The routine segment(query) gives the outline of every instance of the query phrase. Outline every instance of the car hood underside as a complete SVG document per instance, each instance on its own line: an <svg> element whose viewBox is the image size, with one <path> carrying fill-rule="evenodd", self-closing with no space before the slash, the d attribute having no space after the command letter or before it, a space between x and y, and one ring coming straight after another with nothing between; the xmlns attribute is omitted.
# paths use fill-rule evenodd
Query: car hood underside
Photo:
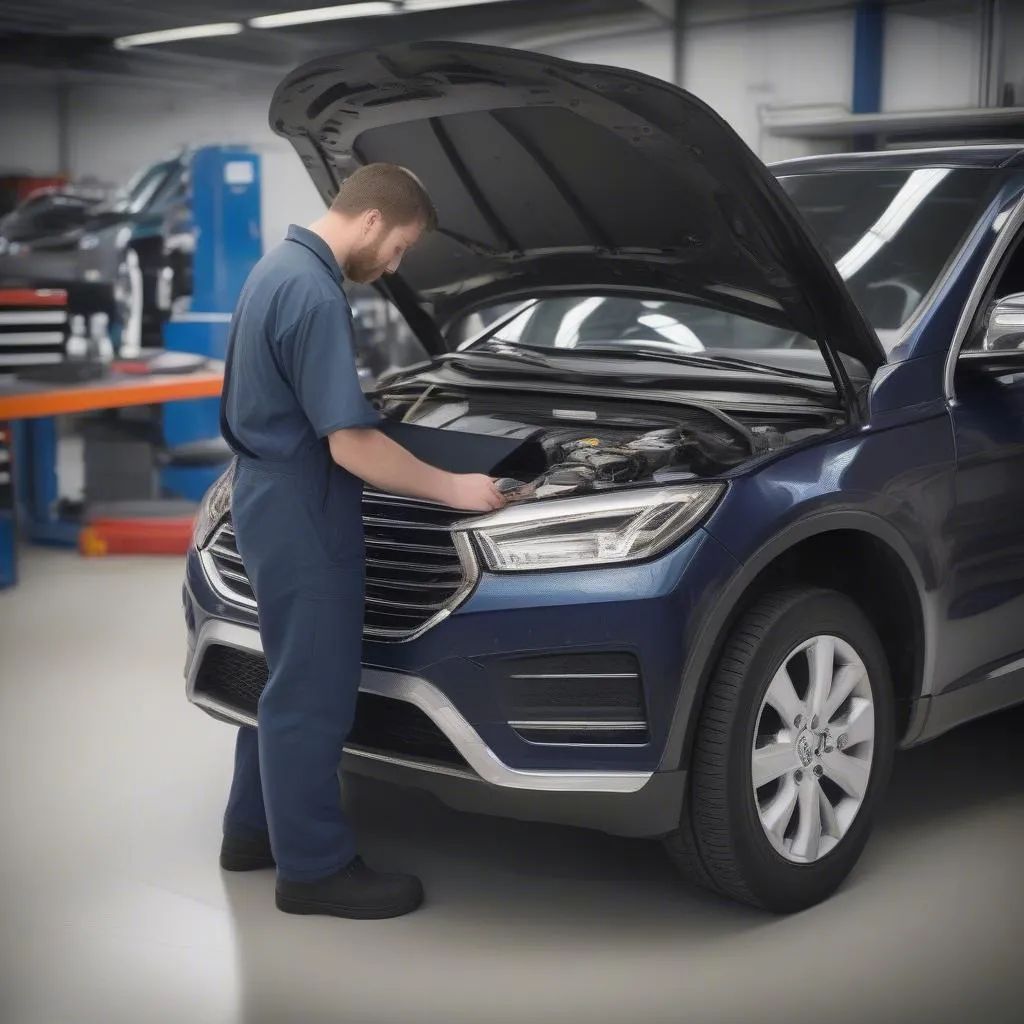
<svg viewBox="0 0 1024 1024"><path fill-rule="evenodd" d="M270 126L294 145L325 201L331 201L341 181L361 164L382 161L402 164L421 178L439 210L440 228L407 256L399 274L387 280L386 288L418 334L429 321L436 334L459 315L485 303L560 289L635 290L689 299L804 334L872 369L884 362L884 351L860 315L835 272L776 180L723 120L697 98L665 82L625 70L583 65L521 51L454 43L413 43L317 60L294 71L280 84L271 104Z"/></svg>

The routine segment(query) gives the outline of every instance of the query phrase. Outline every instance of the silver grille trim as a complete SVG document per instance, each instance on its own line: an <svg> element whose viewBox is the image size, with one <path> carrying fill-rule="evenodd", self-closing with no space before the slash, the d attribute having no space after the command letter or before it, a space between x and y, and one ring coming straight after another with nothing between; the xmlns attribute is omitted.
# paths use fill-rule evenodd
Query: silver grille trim
<svg viewBox="0 0 1024 1024"><path fill-rule="evenodd" d="M479 567L467 534L450 529L462 517L453 510L423 502L407 502L369 491L363 501L366 548L366 619L363 636L379 642L412 642L440 623L468 598L479 579ZM218 528L199 556L211 587L225 602L255 611L256 602L229 520Z"/></svg>
<svg viewBox="0 0 1024 1024"><path fill-rule="evenodd" d="M428 681L419 677L363 666L360 689L365 692L407 702L426 714L459 752L472 772L471 778L503 789L554 792L595 793L637 793L652 779L653 772L646 770L573 770L519 769L509 766L487 745L473 726L443 692ZM219 644L262 654L262 643L257 629L217 620L209 620L200 631L185 669L187 699L216 718L223 718L235 724L259 727L253 717L196 691L196 681L200 665L210 646ZM375 760L411 768L426 775L438 773L438 767L415 760L348 749L345 758L353 768L360 760ZM441 768L443 774L455 774L459 769Z"/></svg>

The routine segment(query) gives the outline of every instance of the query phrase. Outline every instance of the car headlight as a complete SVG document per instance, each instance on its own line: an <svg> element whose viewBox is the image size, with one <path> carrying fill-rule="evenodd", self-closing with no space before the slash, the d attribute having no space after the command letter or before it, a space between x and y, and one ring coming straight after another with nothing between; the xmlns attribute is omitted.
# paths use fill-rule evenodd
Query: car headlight
<svg viewBox="0 0 1024 1024"><path fill-rule="evenodd" d="M472 534L488 568L495 572L597 567L642 561L661 553L692 530L707 516L725 490L724 484L714 482L651 490L624 491L512 506L459 528Z"/></svg>
<svg viewBox="0 0 1024 1024"><path fill-rule="evenodd" d="M232 469L229 469L217 479L204 496L197 512L193 532L192 543L198 549L204 548L230 509L232 489Z"/></svg>
<svg viewBox="0 0 1024 1024"><path fill-rule="evenodd" d="M100 239L98 235L93 233L85 233L79 240L78 246L80 250L85 251L93 250L98 247L100 243Z"/></svg>

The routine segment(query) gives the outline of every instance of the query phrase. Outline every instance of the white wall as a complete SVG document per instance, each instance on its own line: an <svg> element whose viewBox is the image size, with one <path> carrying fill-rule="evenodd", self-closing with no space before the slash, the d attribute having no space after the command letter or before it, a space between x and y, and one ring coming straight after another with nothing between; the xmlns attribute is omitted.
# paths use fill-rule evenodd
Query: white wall
<svg viewBox="0 0 1024 1024"><path fill-rule="evenodd" d="M1024 105L1024 39L1024 5L1016 1L1004 5L1002 16L1002 80L1013 87L1015 105Z"/></svg>
<svg viewBox="0 0 1024 1024"><path fill-rule="evenodd" d="M848 108L852 90L854 20L851 10L837 10L810 14L778 16L716 24L692 24L684 35L682 57L682 84L721 114L756 153L766 160L809 154L812 146L807 142L776 139L761 131L760 110L764 106L779 107L837 105Z"/></svg>
<svg viewBox="0 0 1024 1024"><path fill-rule="evenodd" d="M310 220L323 207L292 149L270 131L265 117L275 80L269 76L244 90L154 87L140 81L128 87L77 84L72 92L68 146L71 173L122 182L139 166L181 143L243 142L255 146L264 158L264 230L268 241L279 238L288 222ZM848 111L852 90L854 19L852 7L715 21L721 8L710 4L685 29L682 51L682 83L722 114L757 153L768 161L842 145L775 139L760 129L760 111L765 107L819 107ZM884 111L973 106L977 102L981 52L981 24L977 6L968 0L903 4L886 10L882 107ZM675 79L673 31L649 19L593 27L517 43L566 58L635 69L668 80ZM59 157L56 89L41 85L24 88L0 78L0 171L56 172ZM1024 4L1007 4L1005 76L1022 87L1018 102L1024 101L1024 58L1015 42L1024 35Z"/></svg>
<svg viewBox="0 0 1024 1024"><path fill-rule="evenodd" d="M58 95L56 88L37 85L26 87L5 82L0 82L0 174L23 174L43 176L58 175L63 169L59 167L59 118Z"/></svg>
<svg viewBox="0 0 1024 1024"><path fill-rule="evenodd" d="M971 107L983 102L979 92L982 52L982 26L980 4L946 2L917 4L887 9L885 13L882 104L883 111L917 111Z"/></svg>
<svg viewBox="0 0 1024 1024"><path fill-rule="evenodd" d="M759 155L769 160L812 152L812 144L773 139L761 132L759 110L765 105L833 104L848 108L852 87L853 45L853 14L849 9L703 23L688 23L683 36L682 84L718 111ZM579 39L526 40L520 45L569 59L629 68L671 81L676 81L674 30L668 24L631 33L618 28L602 35L595 32ZM711 16L715 9L709 8L704 13Z"/></svg>
<svg viewBox="0 0 1024 1024"><path fill-rule="evenodd" d="M70 107L69 152L75 175L92 174L106 180L125 182L139 166L161 157L182 144L246 144L257 150L261 157L264 243L269 246L282 237L290 221L307 222L322 213L323 205L292 147L268 128L267 114L273 83L243 93L193 89L171 91L141 86L131 89L92 85L75 87Z"/></svg>

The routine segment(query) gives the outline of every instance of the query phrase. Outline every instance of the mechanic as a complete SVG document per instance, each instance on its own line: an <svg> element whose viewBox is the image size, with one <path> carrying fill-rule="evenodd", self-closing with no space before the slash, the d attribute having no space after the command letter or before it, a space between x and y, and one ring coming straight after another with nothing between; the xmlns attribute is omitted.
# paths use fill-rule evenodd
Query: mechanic
<svg viewBox="0 0 1024 1024"><path fill-rule="evenodd" d="M446 473L421 461L377 429L381 416L362 394L353 353L353 324L342 282L368 283L396 270L404 254L437 222L433 204L419 181L403 167L370 163L346 178L327 213L308 228L290 226L285 240L261 259L245 283L232 321L221 407L221 428L235 455L232 514L238 547L253 586L269 677L258 706L258 730L242 727L237 735L234 776L224 817L221 866L234 872L277 866L276 903L282 911L359 918L387 918L413 911L424 899L417 877L377 873L359 857L352 828L342 811L337 770L353 719L360 678L364 612L365 554L361 506L363 482L384 491L431 500L465 511L489 511L505 503L493 480L486 475Z"/></svg>

